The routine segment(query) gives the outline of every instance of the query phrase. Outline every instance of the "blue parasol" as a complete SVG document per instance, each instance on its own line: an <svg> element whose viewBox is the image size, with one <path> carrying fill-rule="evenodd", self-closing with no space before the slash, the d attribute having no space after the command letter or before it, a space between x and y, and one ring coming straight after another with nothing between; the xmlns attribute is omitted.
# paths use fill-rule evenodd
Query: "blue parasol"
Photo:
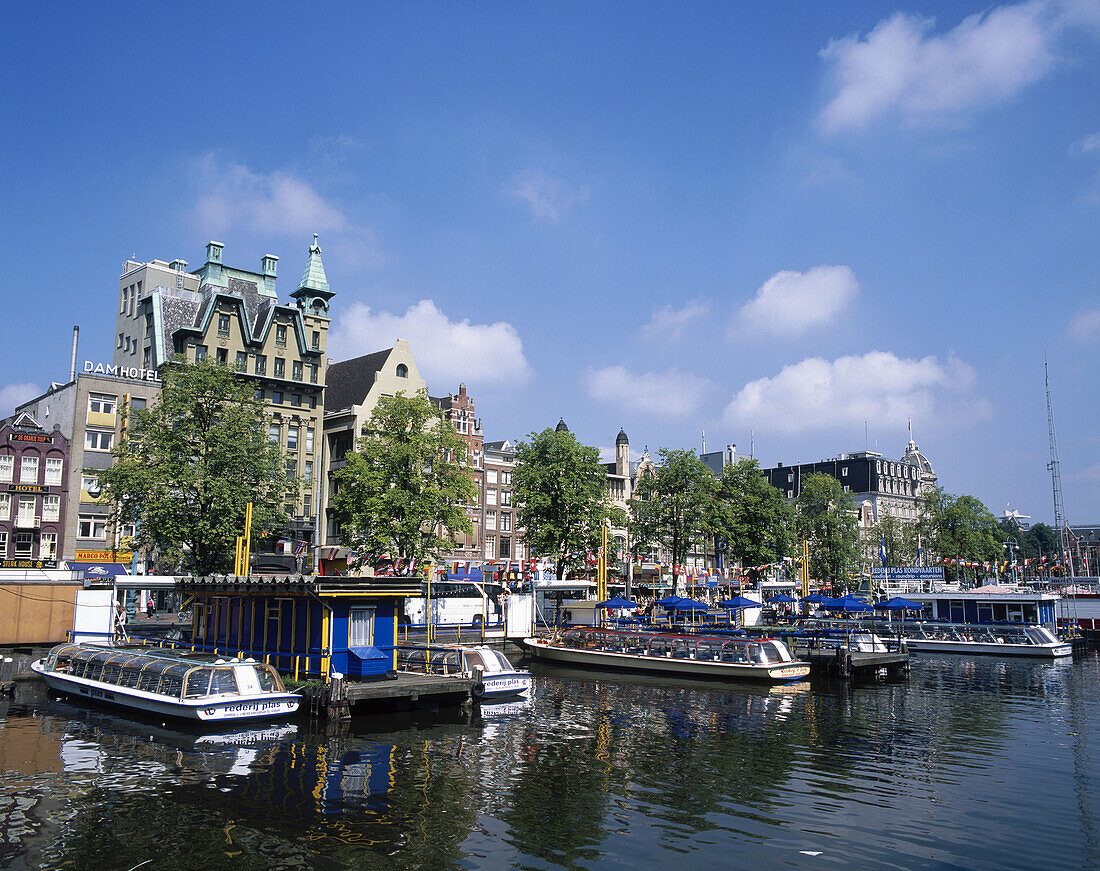
<svg viewBox="0 0 1100 871"><path fill-rule="evenodd" d="M610 610L636 609L638 607L636 603L619 596L615 596L608 600L596 603L594 607L597 609Z"/></svg>

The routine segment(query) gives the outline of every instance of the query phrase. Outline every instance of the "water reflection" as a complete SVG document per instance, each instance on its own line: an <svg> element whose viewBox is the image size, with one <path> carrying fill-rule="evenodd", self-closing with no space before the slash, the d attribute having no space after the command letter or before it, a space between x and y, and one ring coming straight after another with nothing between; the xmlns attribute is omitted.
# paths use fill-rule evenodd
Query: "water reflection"
<svg viewBox="0 0 1100 871"><path fill-rule="evenodd" d="M738 863L798 867L809 861L801 851L820 852L826 861L877 867L1079 867L1097 864L1096 785L1088 763L1100 720L1100 671L1095 658L1071 664L945 657L917 660L910 682L861 686L733 686L537 667L533 698L471 711L360 717L341 725L297 723L217 734L184 731L47 698L41 685L21 684L16 700L0 702L0 863L26 867L128 869L150 858L174 868L369 867L391 868L664 866ZM1019 835L1038 826L1065 846L1064 860Z"/></svg>

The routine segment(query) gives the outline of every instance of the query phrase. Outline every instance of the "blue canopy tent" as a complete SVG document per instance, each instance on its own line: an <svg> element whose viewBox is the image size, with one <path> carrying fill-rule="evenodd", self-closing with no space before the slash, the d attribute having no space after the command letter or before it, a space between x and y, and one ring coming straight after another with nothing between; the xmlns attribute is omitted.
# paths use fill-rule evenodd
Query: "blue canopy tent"
<svg viewBox="0 0 1100 871"><path fill-rule="evenodd" d="M615 596L607 600L595 603L595 609L609 610L614 610L635 609L638 607L636 603L619 596Z"/></svg>
<svg viewBox="0 0 1100 871"><path fill-rule="evenodd" d="M747 608L758 608L762 607L762 603L756 601L743 596L739 596L732 599L719 602L717 607L726 608L733 610L739 610Z"/></svg>
<svg viewBox="0 0 1100 871"><path fill-rule="evenodd" d="M672 595L656 601L656 604L666 608L670 608L677 603L683 600L683 597L675 595Z"/></svg>
<svg viewBox="0 0 1100 871"><path fill-rule="evenodd" d="M769 597L766 601L771 604L792 604L799 600L784 594L779 594L775 596Z"/></svg>
<svg viewBox="0 0 1100 871"><path fill-rule="evenodd" d="M857 612L870 612L874 610L873 606L858 597L849 594L841 598L822 603L822 607L831 610L837 610L854 613Z"/></svg>
<svg viewBox="0 0 1100 871"><path fill-rule="evenodd" d="M798 601L805 603L816 605L824 604L833 600L825 596L819 592L816 592L803 597Z"/></svg>
<svg viewBox="0 0 1100 871"><path fill-rule="evenodd" d="M924 604L906 599L902 597L895 597L885 601L874 604L874 609L880 609L894 611L923 610Z"/></svg>
<svg viewBox="0 0 1100 871"><path fill-rule="evenodd" d="M746 608L758 608L763 607L761 603L743 596L737 596L732 599L719 602L717 607L729 609L731 619L734 612L742 613ZM743 619L734 623L743 625Z"/></svg>
<svg viewBox="0 0 1100 871"><path fill-rule="evenodd" d="M710 607L706 603L686 598L682 598L677 601L667 606L672 610L681 611L691 611L706 610Z"/></svg>

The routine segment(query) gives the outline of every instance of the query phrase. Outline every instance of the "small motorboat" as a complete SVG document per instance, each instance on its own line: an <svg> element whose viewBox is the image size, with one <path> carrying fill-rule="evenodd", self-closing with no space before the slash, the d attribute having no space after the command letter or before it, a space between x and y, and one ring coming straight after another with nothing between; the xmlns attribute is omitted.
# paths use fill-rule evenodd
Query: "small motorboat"
<svg viewBox="0 0 1100 871"><path fill-rule="evenodd" d="M444 647L413 645L400 645L397 651L397 669L417 673L478 675L480 679L470 691L474 699L484 703L524 695L531 689L534 681L530 672L516 669L502 653L488 646Z"/></svg>
<svg viewBox="0 0 1100 871"><path fill-rule="evenodd" d="M301 697L286 691L278 674L271 666L249 659L225 659L205 654L185 653L138 646L109 647L72 643L55 646L45 658L32 663L31 669L41 676L51 689L77 697L153 714L209 723L276 718L295 713Z"/></svg>

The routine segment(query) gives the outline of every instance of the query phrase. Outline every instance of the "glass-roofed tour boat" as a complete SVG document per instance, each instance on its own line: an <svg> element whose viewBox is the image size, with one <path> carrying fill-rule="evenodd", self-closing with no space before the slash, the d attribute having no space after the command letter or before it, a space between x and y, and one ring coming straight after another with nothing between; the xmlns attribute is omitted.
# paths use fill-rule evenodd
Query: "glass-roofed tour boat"
<svg viewBox="0 0 1100 871"><path fill-rule="evenodd" d="M788 681L806 678L810 670L809 663L795 659L783 641L775 638L743 638L714 635L682 635L656 632L579 627L571 627L549 636L527 638L523 644L537 658L564 664L592 666L610 670L650 671L709 679L750 679L770 681Z"/></svg>
<svg viewBox="0 0 1100 871"><path fill-rule="evenodd" d="M294 713L299 706L300 696L286 691L277 672L270 666L253 660L225 659L203 654L183 653L143 647L108 647L72 643L55 646L45 658L32 663L31 669L43 678L51 689L85 699L108 703L150 713L195 721L216 723L281 717Z"/></svg>

